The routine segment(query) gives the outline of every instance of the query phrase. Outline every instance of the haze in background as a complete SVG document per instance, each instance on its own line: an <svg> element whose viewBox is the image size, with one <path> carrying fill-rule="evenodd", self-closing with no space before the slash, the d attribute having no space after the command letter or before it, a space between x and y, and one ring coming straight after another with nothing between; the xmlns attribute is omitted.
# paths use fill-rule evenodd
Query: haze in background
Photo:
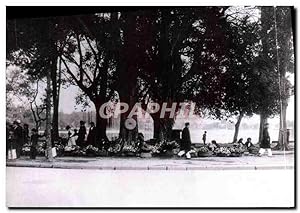
<svg viewBox="0 0 300 213"><path fill-rule="evenodd" d="M233 127L235 120L233 117L230 121L222 121L210 119L205 118L205 119L195 116L189 119L177 118L173 129L182 129L185 122L190 122L190 126L191 136L192 142L197 143L202 142L202 136L205 129L207 132L207 141L215 140L218 142L222 142L226 143L232 141L234 133L234 129ZM60 102L60 106L59 111L68 114L76 111L80 112L82 110L82 106L76 104L75 97L81 92L77 87L73 86L69 86L68 88L62 88L61 91ZM253 142L256 143L258 140L258 132L259 123L260 119L258 115L255 115L250 118L246 117L242 120L239 133L239 138L243 138L245 142L248 137L251 137ZM295 116L294 111L295 111L294 107L295 103L294 100L294 96L291 96L289 102L287 113L288 127L291 131L290 140L294 140L294 128L291 124L294 120ZM269 133L270 131L271 140L278 140L279 122L279 115L269 119L270 126ZM139 122L139 129L144 135L146 140L153 138L153 126L151 119L143 124ZM107 133L109 138L117 137L119 129L115 126L107 129ZM90 107L86 110L92 112L95 111L94 107ZM293 84L293 76L291 80Z"/></svg>

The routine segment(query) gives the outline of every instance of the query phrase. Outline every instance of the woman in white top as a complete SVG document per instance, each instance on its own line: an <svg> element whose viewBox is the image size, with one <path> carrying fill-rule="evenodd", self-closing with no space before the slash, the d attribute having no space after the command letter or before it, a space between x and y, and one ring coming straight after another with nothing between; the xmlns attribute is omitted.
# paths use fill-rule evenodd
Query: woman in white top
<svg viewBox="0 0 300 213"><path fill-rule="evenodd" d="M66 129L68 132L68 141L67 146L72 146L76 145L75 137L74 136L73 138L74 134L71 129L70 126L67 126Z"/></svg>

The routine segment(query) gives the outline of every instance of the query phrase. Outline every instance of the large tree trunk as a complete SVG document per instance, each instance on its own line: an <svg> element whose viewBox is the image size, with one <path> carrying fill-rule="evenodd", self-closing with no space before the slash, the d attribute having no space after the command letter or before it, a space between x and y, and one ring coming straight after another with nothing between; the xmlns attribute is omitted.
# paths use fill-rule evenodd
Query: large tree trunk
<svg viewBox="0 0 300 213"><path fill-rule="evenodd" d="M106 118L102 118L99 113L99 110L102 104L105 102L97 100L98 101L94 102L96 110L96 122L97 134L96 138L97 140L101 140L103 139L107 141L108 139L106 133L107 124L107 120Z"/></svg>
<svg viewBox="0 0 300 213"><path fill-rule="evenodd" d="M280 114L280 118L279 131L278 143L275 149L282 150L288 150L287 132L286 114L288 105L288 101L286 100L282 100L282 110Z"/></svg>
<svg viewBox="0 0 300 213"><path fill-rule="evenodd" d="M263 137L263 132L264 126L267 122L267 116L265 116L262 112L260 115L260 121L259 134L259 138L258 143L260 144Z"/></svg>
<svg viewBox="0 0 300 213"><path fill-rule="evenodd" d="M168 112L166 112L164 117L162 118L160 117L161 111L160 109L157 113L154 113L150 114L153 120L154 128L154 138L160 140L171 140L172 134L172 129L175 122L175 118L170 118L170 113Z"/></svg>
<svg viewBox="0 0 300 213"><path fill-rule="evenodd" d="M159 119L159 114L157 117L155 114L153 115L152 116L154 127L154 132L153 134L155 139L162 140L163 138L163 131L160 118Z"/></svg>
<svg viewBox="0 0 300 213"><path fill-rule="evenodd" d="M238 137L240 124L244 115L243 113L240 113L238 117L238 119L235 125L235 130L233 140L233 142L236 142Z"/></svg>
<svg viewBox="0 0 300 213"><path fill-rule="evenodd" d="M60 82L58 82L57 75L57 58L55 58L54 57L53 62L51 69L51 73L52 89L53 104L53 108L52 127L52 137L54 137L50 139L53 141L57 141L59 137L58 122L58 117L59 99L59 92Z"/></svg>
<svg viewBox="0 0 300 213"><path fill-rule="evenodd" d="M135 88L130 89L132 90L130 94L129 92L129 96L128 93L124 94L123 92L120 92L120 100L123 102L128 104L129 108L127 111L128 112L121 113L120 118L120 128L119 137L121 138L128 143L133 144L134 144L137 138L138 130L138 119L136 115L133 115L132 119L134 119L136 123L136 125L134 129L130 130L127 129L125 125L125 123L128 118L129 114L136 103L136 99Z"/></svg>
<svg viewBox="0 0 300 213"><path fill-rule="evenodd" d="M122 14L125 21L123 36L124 36L124 44L118 57L118 62L117 69L119 80L118 90L121 102L126 103L129 105L128 111L121 114L120 125L120 132L119 134L122 139L128 143L135 143L138 131L137 121L137 117L133 115L133 118L136 122L136 126L133 130L128 130L125 126L125 122L130 112L137 101L137 97L136 90L138 69L137 64L137 52L138 48L136 42L136 19L137 15L131 12L129 13L126 12Z"/></svg>
<svg viewBox="0 0 300 213"><path fill-rule="evenodd" d="M276 45L280 48L276 48L277 58L277 68L279 75L280 89L279 87L280 93L281 104L280 115L280 124L278 144L275 148L281 150L288 149L287 138L287 134L286 113L288 104L288 100L290 93L288 84L288 80L286 78L286 73L289 68L290 59L293 55L292 47L290 45L292 33L292 26L291 7L274 7L274 11L276 15L274 17L275 23L276 41Z"/></svg>
<svg viewBox="0 0 300 213"><path fill-rule="evenodd" d="M154 138L160 140L167 140L167 141L171 140L172 132L172 128L174 124L174 119L168 118L151 117L153 118L154 126Z"/></svg>
<svg viewBox="0 0 300 213"><path fill-rule="evenodd" d="M52 150L51 132L51 74L50 69L47 73L47 83L46 100L46 127L45 131L47 148L46 150L47 154L47 158L49 161L53 161Z"/></svg>

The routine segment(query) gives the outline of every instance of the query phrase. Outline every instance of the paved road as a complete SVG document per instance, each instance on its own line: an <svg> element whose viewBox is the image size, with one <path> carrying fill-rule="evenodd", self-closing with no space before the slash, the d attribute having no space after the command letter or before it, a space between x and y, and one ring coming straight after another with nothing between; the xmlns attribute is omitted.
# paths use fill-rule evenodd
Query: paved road
<svg viewBox="0 0 300 213"><path fill-rule="evenodd" d="M11 207L115 207L147 207L182 207L186 206L193 207L290 207L294 205L294 171L290 169L272 170L231 170L219 171L215 170L187 171L169 171L155 170L151 171L115 170L84 170L62 169L30 168L6 167L7 177L6 181L7 191L7 205ZM284 184L278 184L281 180Z"/></svg>
<svg viewBox="0 0 300 213"><path fill-rule="evenodd" d="M235 157L221 157L193 158L189 160L183 158L151 158L147 159L134 157L130 158L126 157L99 157L95 158L81 157L60 157L55 159L54 162L49 162L45 161L45 157L39 157L35 160L30 160L29 157L23 157L17 160L7 162L7 166L28 167L62 168L77 169L89 169L122 170L126 169L128 170L132 169L139 170L188 170L192 169L201 170L214 170L237 169L278 169L280 168L287 169L285 168L294 169L294 154L289 154L287 155L274 155L271 157L264 156L264 157L251 156Z"/></svg>

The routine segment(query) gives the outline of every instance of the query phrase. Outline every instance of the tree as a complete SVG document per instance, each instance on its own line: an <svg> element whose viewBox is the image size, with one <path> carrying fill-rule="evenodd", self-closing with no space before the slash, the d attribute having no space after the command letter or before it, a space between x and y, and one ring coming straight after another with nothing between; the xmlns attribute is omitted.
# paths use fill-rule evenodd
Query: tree
<svg viewBox="0 0 300 213"><path fill-rule="evenodd" d="M122 30L123 34L122 38L123 42L121 40L118 36L120 36L120 32L114 32L118 43L118 48L120 48L120 52L118 52L117 59L117 71L116 69L117 77L117 85L116 89L118 92L120 101L128 104L129 108L126 112L122 113L120 117L120 137L127 141L127 142L136 141L138 130L137 122L137 118L136 114L132 119L136 120L136 125L134 129L129 131L125 126L125 122L128 117L130 112L133 108L137 101L137 87L138 67L137 63L139 59L138 50L138 25L137 27L138 16L137 12L133 11L128 12L122 12L120 19L123 23L119 25ZM114 14L114 19L113 21L117 22L117 14Z"/></svg>
<svg viewBox="0 0 300 213"><path fill-rule="evenodd" d="M144 32L148 35L147 39L151 43L146 43L140 49L143 59L139 66L141 70L139 77L143 85L140 99L147 103L149 99L157 103L161 106L163 102L167 102L167 107L171 107L174 102L194 101L201 107L205 106L204 103L209 102L214 106L216 95L212 96L207 95L208 91L205 85L211 85L212 76L216 77L217 73L221 72L221 61L223 60L226 37L223 29L226 22L224 14L226 8L220 7L204 7L202 8L165 8L154 11L148 11L148 14L142 20L146 23ZM154 121L154 137L158 138L162 135L168 139L174 122L174 118L168 118L168 114L163 118L159 117L161 110L156 113L151 115ZM209 91L217 91L212 85ZM203 83L206 80L208 84Z"/></svg>
<svg viewBox="0 0 300 213"><path fill-rule="evenodd" d="M277 149L288 149L287 136L287 132L286 115L288 103L289 96L291 95L291 89L292 87L286 76L286 72L294 72L293 61L293 53L292 30L292 26L291 7L275 7L275 16L274 20L275 22L275 26L276 46L277 46L276 50L277 56L277 69L279 73L279 81L280 89L279 87L281 103L280 114L280 127L278 143Z"/></svg>
<svg viewBox="0 0 300 213"><path fill-rule="evenodd" d="M46 120L45 112L46 108L45 101L42 102L42 104L38 104L37 101L38 101L39 87L39 79L37 79L36 82L36 87L33 96L29 97L31 98L30 103L30 107L35 124L35 128L38 130L40 129L42 122ZM44 98L46 98L45 96Z"/></svg>
<svg viewBox="0 0 300 213"><path fill-rule="evenodd" d="M247 15L244 16L238 12L234 21L233 19L228 27L230 38L227 53L227 60L222 79L225 84L222 97L220 100L222 101L221 105L222 105L221 109L224 110L223 117L226 117L237 116L237 120L235 126L233 141L237 141L239 129L241 121L244 116L252 116L255 110L255 100L250 99L254 97L249 94L253 93L254 88L253 81L250 79L256 76L253 71L256 58L260 51L259 44L259 28L258 21L252 21L253 16Z"/></svg>
<svg viewBox="0 0 300 213"><path fill-rule="evenodd" d="M19 51L19 60L14 59L14 61L24 69L28 69L28 74L38 78L46 76L47 87L45 103L46 105L46 130L45 130L48 149L49 153L52 145L50 132L51 132L51 86L51 77L56 76L52 73L56 73L57 67L57 50L56 46L57 38L55 33L57 25L53 18L42 18L40 19L23 19L7 20L7 57L9 60L15 51ZM58 106L56 103L54 111L58 111ZM48 156L49 160L53 160L50 154ZM55 126L57 126L58 118L55 121ZM58 128L56 128L57 132Z"/></svg>
<svg viewBox="0 0 300 213"><path fill-rule="evenodd" d="M112 50L113 42L111 38L112 31L111 30L110 19L108 14L101 14L98 16L96 15L80 16L73 17L66 20L62 23L64 29L68 29L68 37L66 40L66 44L60 47L61 52L60 59L62 63L62 67L69 77L69 81L80 88L84 95L88 96L95 106L96 112L96 126L98 130L97 138L107 140L106 133L106 128L107 120L99 115L99 110L101 106L109 100L109 95L111 92L110 86L111 82L110 78L115 70L115 63L113 60Z"/></svg>
<svg viewBox="0 0 300 213"><path fill-rule="evenodd" d="M280 102L280 118L279 141L277 148L279 149L288 148L287 145L286 114L286 110L288 105L288 99L291 94L291 84L286 77L286 72L294 72L293 59L293 52L292 23L291 12L292 8L288 7L261 7L262 32L263 54L264 58L268 60L268 65L270 69L277 73L278 90Z"/></svg>
<svg viewBox="0 0 300 213"><path fill-rule="evenodd" d="M36 129L37 129L41 126L41 122L45 120L45 114L44 112L46 108L42 100L38 97L39 89L40 84L39 79L35 79L31 76L26 73L26 71L21 72L20 68L8 62L6 78L6 91L7 111L7 115L12 114L9 118L9 120L16 119L15 115L13 112L15 107L25 106L25 109L29 104L31 112L31 116L34 120ZM22 121L26 117L24 114L22 119L18 116Z"/></svg>

